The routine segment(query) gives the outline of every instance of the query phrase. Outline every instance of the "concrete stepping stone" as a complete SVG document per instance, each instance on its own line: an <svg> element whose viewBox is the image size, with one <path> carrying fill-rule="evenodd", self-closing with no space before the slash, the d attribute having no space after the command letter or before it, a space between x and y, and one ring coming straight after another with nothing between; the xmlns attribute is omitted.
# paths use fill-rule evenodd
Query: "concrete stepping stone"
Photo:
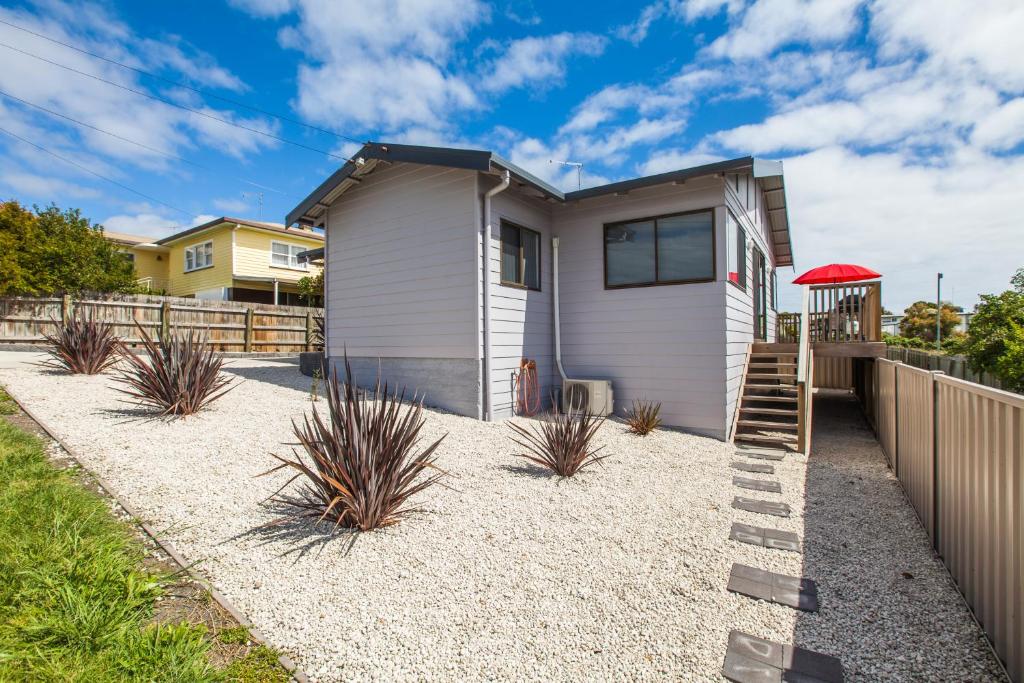
<svg viewBox="0 0 1024 683"><path fill-rule="evenodd" d="M781 483L774 481L762 480L738 476L733 476L733 484L740 488L751 490L775 493L782 493Z"/></svg>
<svg viewBox="0 0 1024 683"><path fill-rule="evenodd" d="M802 553L802 545L800 537L792 532L737 523L733 523L730 534L730 539L748 544L770 548Z"/></svg>
<svg viewBox="0 0 1024 683"><path fill-rule="evenodd" d="M731 570L727 590L751 597L809 612L818 612L818 598L816 583L809 579L784 575L745 565L734 563Z"/></svg>
<svg viewBox="0 0 1024 683"><path fill-rule="evenodd" d="M774 474L775 471L774 466L768 464L754 463L750 463L739 461L734 461L730 464L733 468L741 471L753 473L770 474Z"/></svg>
<svg viewBox="0 0 1024 683"><path fill-rule="evenodd" d="M779 451L757 450L737 449L736 454L740 456L756 459L774 461L780 461L784 460L784 453Z"/></svg>
<svg viewBox="0 0 1024 683"><path fill-rule="evenodd" d="M736 683L757 683L791 681L804 681L816 683L842 683L845 678L841 661L833 656L785 644L781 644L738 631L733 629L730 633L722 674L725 678Z"/></svg>
<svg viewBox="0 0 1024 683"><path fill-rule="evenodd" d="M735 496L732 505L733 508L761 514L765 514L783 517L789 517L792 512L788 504L778 502L747 498L739 496Z"/></svg>

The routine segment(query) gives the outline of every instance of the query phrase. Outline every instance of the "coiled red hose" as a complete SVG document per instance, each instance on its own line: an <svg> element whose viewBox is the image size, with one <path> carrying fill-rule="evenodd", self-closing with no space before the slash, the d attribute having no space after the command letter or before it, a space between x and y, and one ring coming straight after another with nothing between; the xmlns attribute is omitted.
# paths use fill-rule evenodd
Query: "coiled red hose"
<svg viewBox="0 0 1024 683"><path fill-rule="evenodd" d="M539 381L535 361L523 357L516 377L517 415L533 416L540 410L541 402Z"/></svg>

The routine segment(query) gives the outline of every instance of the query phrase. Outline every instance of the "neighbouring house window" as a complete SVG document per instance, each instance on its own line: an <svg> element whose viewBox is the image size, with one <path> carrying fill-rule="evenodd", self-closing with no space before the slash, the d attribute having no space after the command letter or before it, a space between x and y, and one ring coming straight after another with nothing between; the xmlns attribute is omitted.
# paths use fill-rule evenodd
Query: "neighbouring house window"
<svg viewBox="0 0 1024 683"><path fill-rule="evenodd" d="M278 242L272 242L271 257L272 255L272 265L289 268L307 270L308 268L308 263L298 261L298 254L308 249L308 247Z"/></svg>
<svg viewBox="0 0 1024 683"><path fill-rule="evenodd" d="M712 210L700 211L607 224L604 228L605 252L605 286L610 288L709 281L715 279L714 248L714 219Z"/></svg>
<svg viewBox="0 0 1024 683"><path fill-rule="evenodd" d="M185 263L184 268L185 272L207 267L213 266L213 241L196 245L185 249Z"/></svg>
<svg viewBox="0 0 1024 683"><path fill-rule="evenodd" d="M500 279L502 284L525 287L532 290L540 290L540 270L541 238L540 233L502 220L501 227L501 264Z"/></svg>
<svg viewBox="0 0 1024 683"><path fill-rule="evenodd" d="M134 264L135 260L135 254L128 252L121 252L121 253L125 260L129 262Z"/></svg>
<svg viewBox="0 0 1024 683"><path fill-rule="evenodd" d="M727 215L728 280L746 291L747 285L747 257L746 234L730 211Z"/></svg>

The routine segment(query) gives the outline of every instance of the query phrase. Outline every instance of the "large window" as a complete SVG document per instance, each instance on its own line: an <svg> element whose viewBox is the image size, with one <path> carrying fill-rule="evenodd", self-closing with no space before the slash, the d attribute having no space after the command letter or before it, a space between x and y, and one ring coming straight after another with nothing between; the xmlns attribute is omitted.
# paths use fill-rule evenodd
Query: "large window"
<svg viewBox="0 0 1024 683"><path fill-rule="evenodd" d="M184 252L185 258L184 268L185 272L213 266L213 243L211 241L186 248Z"/></svg>
<svg viewBox="0 0 1024 683"><path fill-rule="evenodd" d="M541 235L537 232L502 220L501 227L501 266L500 279L502 284L523 287L533 290L540 290L540 271Z"/></svg>
<svg viewBox="0 0 1024 683"><path fill-rule="evenodd" d="M712 210L699 211L604 225L605 249L605 286L609 288L710 281L715 279L714 248L714 220Z"/></svg>
<svg viewBox="0 0 1024 683"><path fill-rule="evenodd" d="M271 264L275 266L304 270L308 269L308 264L304 262L299 262L297 257L299 253L306 251L309 247L278 242L272 242L271 249Z"/></svg>
<svg viewBox="0 0 1024 683"><path fill-rule="evenodd" d="M728 280L746 291L747 285L747 237L745 232L740 226L730 210L727 215Z"/></svg>

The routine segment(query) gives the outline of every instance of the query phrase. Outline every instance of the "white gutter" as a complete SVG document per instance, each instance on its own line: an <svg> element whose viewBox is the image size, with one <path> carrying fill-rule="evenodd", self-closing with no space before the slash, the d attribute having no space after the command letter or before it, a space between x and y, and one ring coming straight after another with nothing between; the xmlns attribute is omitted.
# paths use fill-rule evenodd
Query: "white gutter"
<svg viewBox="0 0 1024 683"><path fill-rule="evenodd" d="M483 208L484 214L483 222L484 226L483 245L483 291L482 295L484 311L483 332L484 379L483 383L484 397L484 420L489 421L493 420L492 409L491 380L491 302L490 298L491 278L491 249L492 237L491 198L509 187L510 181L510 174L506 169L501 176L501 182L484 194Z"/></svg>
<svg viewBox="0 0 1024 683"><path fill-rule="evenodd" d="M553 299L554 321L555 357L556 365L563 382L568 379L563 367L561 358L560 327L559 284L558 266L559 260L558 255L559 241L559 237L552 237L552 244L553 274Z"/></svg>

